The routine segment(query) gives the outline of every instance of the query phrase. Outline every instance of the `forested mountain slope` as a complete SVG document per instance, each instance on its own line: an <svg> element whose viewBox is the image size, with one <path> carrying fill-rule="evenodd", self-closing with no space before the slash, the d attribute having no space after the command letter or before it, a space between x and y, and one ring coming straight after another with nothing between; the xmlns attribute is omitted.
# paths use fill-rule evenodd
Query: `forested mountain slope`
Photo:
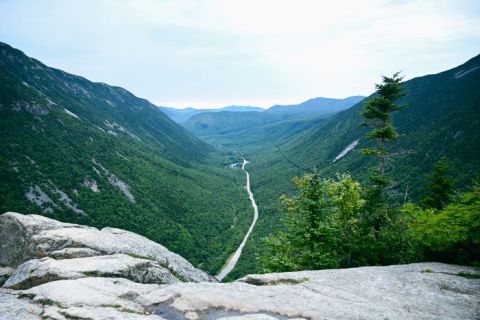
<svg viewBox="0 0 480 320"><path fill-rule="evenodd" d="M406 81L404 85L407 95L399 102L408 105L405 109L394 114L394 121L400 135L400 139L389 146L390 151L403 153L390 161L386 172L395 180L395 190L402 202L407 192L406 199L418 200L424 191L428 176L432 171L435 163L443 156L447 156L453 164L457 187L465 188L480 170L480 56L477 56L464 64L451 70ZM371 159L361 155L359 149L369 145L364 136L366 130L360 127L363 101L349 109L338 113L327 119L322 119L293 135L275 142L275 150L263 148L245 147L239 148L251 161L252 188L260 208L260 219L237 269L239 273L251 272L255 270L254 257L261 249L261 238L280 227L279 221L281 217L279 195L293 192L292 177L312 170L315 165L322 176L332 177L335 173L350 172L356 179L364 180L368 174L368 169L372 164Z"/></svg>
<svg viewBox="0 0 480 320"><path fill-rule="evenodd" d="M211 272L216 271L223 263L227 254L240 240L248 224L249 203L243 191L244 178L241 172L224 168L231 161L220 156L207 144L196 138L171 120L154 105L143 99L138 98L124 89L90 81L57 69L50 68L4 43L0 43L0 204L0 211L18 211L41 214L65 221L77 222L100 227L108 225L137 232L163 244Z"/></svg>

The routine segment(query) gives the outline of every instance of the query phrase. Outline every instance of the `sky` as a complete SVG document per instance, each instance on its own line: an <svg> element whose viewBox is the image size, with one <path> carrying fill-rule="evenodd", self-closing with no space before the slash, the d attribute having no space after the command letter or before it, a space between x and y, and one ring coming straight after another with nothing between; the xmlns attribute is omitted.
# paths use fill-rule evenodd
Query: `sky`
<svg viewBox="0 0 480 320"><path fill-rule="evenodd" d="M369 95L383 75L389 75L401 70L406 79L442 71L457 66L480 53L480 0L420 0L416 1L398 0L330 1L312 0L43 0L0 0L0 41L5 42L50 66L97 81L123 87L140 97L145 98L158 105L181 108L188 107L207 108L234 105L266 106L297 103L316 97L341 98L354 95Z"/></svg>

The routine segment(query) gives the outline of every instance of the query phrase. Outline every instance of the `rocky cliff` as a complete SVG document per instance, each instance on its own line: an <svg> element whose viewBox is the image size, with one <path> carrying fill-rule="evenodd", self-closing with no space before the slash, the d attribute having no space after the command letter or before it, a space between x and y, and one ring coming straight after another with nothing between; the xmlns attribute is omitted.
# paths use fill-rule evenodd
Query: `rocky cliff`
<svg viewBox="0 0 480 320"><path fill-rule="evenodd" d="M0 292L0 319L228 319L478 319L480 315L480 269L435 263L422 263L396 266L298 272L247 276L229 284L216 283L215 279L194 267L186 260L162 246L134 233L112 228L97 229L73 224L68 224L36 215L24 215L9 212L0 216L0 283L4 284Z"/></svg>

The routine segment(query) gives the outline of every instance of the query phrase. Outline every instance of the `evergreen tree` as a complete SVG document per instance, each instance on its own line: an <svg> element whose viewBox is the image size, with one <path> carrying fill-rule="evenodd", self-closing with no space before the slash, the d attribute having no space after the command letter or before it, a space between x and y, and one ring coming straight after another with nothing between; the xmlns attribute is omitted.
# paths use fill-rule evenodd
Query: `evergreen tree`
<svg viewBox="0 0 480 320"><path fill-rule="evenodd" d="M374 141L374 146L369 148L362 148L362 154L378 158L378 165L373 169L369 177L373 185L366 189L366 215L364 220L378 233L383 227L391 221L394 213L391 208L390 195L386 192L387 188L391 183L391 179L385 174L385 167L387 159L394 155L387 150L386 144L391 141L398 139L398 134L394 126L391 114L406 107L395 102L405 94L401 84L402 77L396 72L392 77L382 77L383 80L381 84L375 84L377 93L364 104L364 110L361 114L364 119L361 125L373 129L366 134L366 139Z"/></svg>
<svg viewBox="0 0 480 320"><path fill-rule="evenodd" d="M299 195L291 198L282 195L283 204L287 214L284 221L286 231L275 233L267 238L268 253L260 259L265 272L279 271L312 270L318 269L333 268L341 266L351 265L352 257L354 253L356 226L358 222L358 213L364 202L361 198L361 188L358 182L353 181L348 174L339 175L336 180L322 179L318 176L318 172L315 169L313 173L308 173L301 177L297 177L293 180L299 191Z"/></svg>
<svg viewBox="0 0 480 320"><path fill-rule="evenodd" d="M366 148L362 149L362 153L369 156L374 156L378 158L378 166L375 171L371 174L370 179L377 185L384 186L389 184L390 180L385 174L385 167L387 158L391 155L386 148L386 143L393 140L396 140L399 136L394 126L391 114L392 112L402 110L405 106L394 103L400 98L405 95L404 91L401 85L402 78L397 72L391 77L382 76L383 80L381 84L376 84L377 94L366 102L364 106L365 110L360 114L365 118L361 125L373 129L365 136L370 140L375 141L376 146L371 148Z"/></svg>
<svg viewBox="0 0 480 320"><path fill-rule="evenodd" d="M453 194L455 181L451 174L452 169L447 157L443 156L436 164L433 172L430 177L430 181L427 187L427 193L424 197L422 202L425 207L430 207L439 210L443 209L451 200Z"/></svg>
<svg viewBox="0 0 480 320"><path fill-rule="evenodd" d="M364 104L365 109L361 114L365 120L361 125L373 129L366 134L366 138L374 143L372 147L361 149L364 155L376 157L379 164L373 168L369 178L372 183L370 187L366 188L365 195L366 204L361 214L361 227L364 240L361 251L370 253L359 257L365 260L358 262L362 264L386 264L409 262L415 255L408 230L408 225L399 209L394 206L393 193L389 192L392 182L389 176L385 173L387 160L398 154L389 151L387 147L388 142L396 140L399 136L393 122L392 113L404 109L405 105L396 104L397 100L405 95L401 82L403 78L397 72L391 77L383 77L382 84L376 84L376 94Z"/></svg>

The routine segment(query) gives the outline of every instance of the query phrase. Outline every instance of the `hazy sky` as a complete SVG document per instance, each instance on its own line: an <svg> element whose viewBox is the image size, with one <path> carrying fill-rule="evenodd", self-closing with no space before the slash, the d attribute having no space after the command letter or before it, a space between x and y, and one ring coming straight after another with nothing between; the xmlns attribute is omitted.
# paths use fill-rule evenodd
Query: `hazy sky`
<svg viewBox="0 0 480 320"><path fill-rule="evenodd" d="M480 53L480 0L387 1L255 0L77 0L0 0L0 39L51 66L98 81L121 86L132 92L157 104L178 107L216 107L228 105L245 105L268 106L278 103L293 103L319 96L339 98L358 94L369 95L382 74L389 75L402 69L407 78L438 72L455 66Z"/></svg>

